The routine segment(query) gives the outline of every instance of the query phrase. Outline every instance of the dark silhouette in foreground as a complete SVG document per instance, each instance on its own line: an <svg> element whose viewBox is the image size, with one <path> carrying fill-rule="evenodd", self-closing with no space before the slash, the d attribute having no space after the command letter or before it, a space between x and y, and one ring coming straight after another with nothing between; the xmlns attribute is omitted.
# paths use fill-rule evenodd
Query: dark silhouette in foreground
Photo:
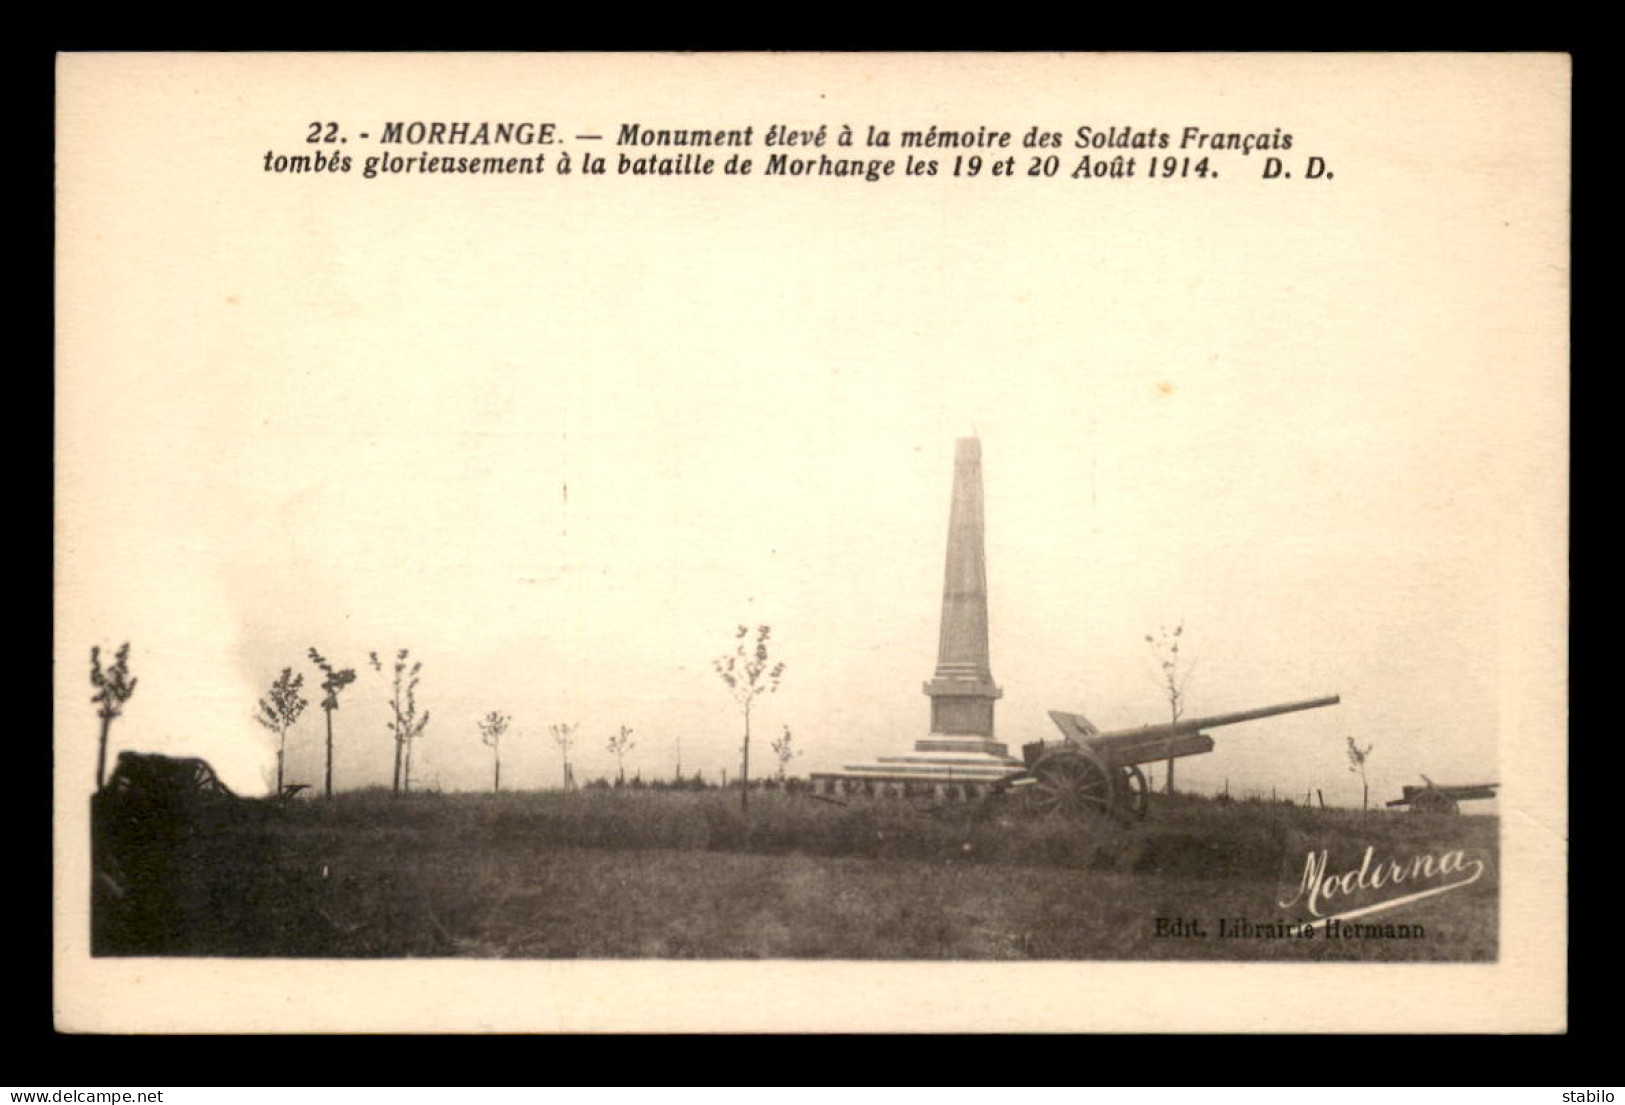
<svg viewBox="0 0 1625 1105"><path fill-rule="evenodd" d="M206 760L124 751L106 785L92 797L92 886L91 951L97 956L290 956L331 954L338 946L336 934L313 903L310 883L320 881L322 872L295 869L279 864L274 838L263 831L264 821L281 815L279 801L241 799L219 780Z"/></svg>

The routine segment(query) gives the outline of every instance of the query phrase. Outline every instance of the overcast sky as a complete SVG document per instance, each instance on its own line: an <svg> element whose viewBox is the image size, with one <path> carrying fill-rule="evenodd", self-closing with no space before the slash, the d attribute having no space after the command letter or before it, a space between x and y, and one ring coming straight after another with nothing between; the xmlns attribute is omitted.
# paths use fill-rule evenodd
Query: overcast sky
<svg viewBox="0 0 1625 1105"><path fill-rule="evenodd" d="M416 754L420 786L488 787L491 761L474 722L492 708L513 714L502 779L511 788L559 784L549 724L579 722L578 779L613 770L603 742L623 724L635 730L628 770L669 776L680 740L684 768L736 772L741 718L711 667L740 624L771 624L784 681L755 711L755 765L789 725L805 772L907 750L927 730L955 438L982 438L997 733L1011 744L1055 735L1045 710L1081 711L1105 729L1166 716L1146 635L1183 622L1192 716L1336 692L1342 706L1215 731L1217 752L1181 763L1180 782L1360 801L1344 738L1370 743L1373 798L1395 797L1402 782L1496 780L1500 696L1519 644L1503 638L1507 586L1562 589L1561 541L1543 546L1546 575L1508 555L1508 536L1563 530L1564 369L1550 336L1564 315L1560 198L1522 172L1516 152L1548 137L1551 108L1466 77L1397 85L1371 117L1416 102L1404 133L1323 105L1348 100L1353 78L1324 65L1272 86L1237 88L1185 64L1153 83L1079 66L1044 83L938 71L918 99L910 75L848 58L826 79L734 80L669 59L619 89L538 69L521 85L499 63L443 83L353 77L317 61L244 97L223 70L174 71L133 59L119 80L79 101L104 113L65 142L58 546L58 745L95 746L85 654L130 639L140 687L113 731L114 747L204 755L240 791L263 789L272 739L252 721L256 700L285 664L320 680L303 656L311 645L361 673L336 716L338 785L388 784L387 684L365 664L367 652L411 648L432 722ZM1289 131L1335 166L1335 183L1264 183L1254 156L1221 181L887 181L280 178L260 171L265 148L301 153L309 119L559 118L569 130L613 134L617 124L857 121L876 117L964 125L1185 124ZM322 712L313 705L290 735L289 779L319 784Z"/></svg>

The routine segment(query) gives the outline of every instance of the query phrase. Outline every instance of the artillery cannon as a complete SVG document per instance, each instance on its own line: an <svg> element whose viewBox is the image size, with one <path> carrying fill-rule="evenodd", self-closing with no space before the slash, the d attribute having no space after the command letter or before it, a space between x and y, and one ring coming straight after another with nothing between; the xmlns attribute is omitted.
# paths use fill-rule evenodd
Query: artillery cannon
<svg viewBox="0 0 1625 1105"><path fill-rule="evenodd" d="M1436 785L1427 775L1422 775L1426 786L1403 785L1401 798L1386 802L1387 807L1409 806L1412 813L1433 813L1451 815L1458 814L1460 801L1491 799L1497 797L1496 790L1499 782L1459 785Z"/></svg>
<svg viewBox="0 0 1625 1105"><path fill-rule="evenodd" d="M993 784L993 792L1020 794L1029 810L1040 815L1058 814L1075 817L1091 813L1125 814L1137 818L1145 816L1150 788L1138 765L1206 753L1214 749L1214 739L1200 730L1338 704L1339 696L1332 696L1130 729L1102 732L1081 715L1052 711L1048 714L1062 732L1062 741L1037 741L1023 746L1024 768Z"/></svg>

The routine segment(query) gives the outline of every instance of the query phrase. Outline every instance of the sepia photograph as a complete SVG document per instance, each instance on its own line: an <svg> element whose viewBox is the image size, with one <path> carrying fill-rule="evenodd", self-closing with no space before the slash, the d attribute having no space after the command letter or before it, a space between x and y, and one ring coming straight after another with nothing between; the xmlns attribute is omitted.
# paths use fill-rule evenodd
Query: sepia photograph
<svg viewBox="0 0 1625 1105"><path fill-rule="evenodd" d="M1569 64L1560 54L225 54L65 54L58 58L54 786L58 1027L70 1031L1562 1031L1566 990Z"/></svg>

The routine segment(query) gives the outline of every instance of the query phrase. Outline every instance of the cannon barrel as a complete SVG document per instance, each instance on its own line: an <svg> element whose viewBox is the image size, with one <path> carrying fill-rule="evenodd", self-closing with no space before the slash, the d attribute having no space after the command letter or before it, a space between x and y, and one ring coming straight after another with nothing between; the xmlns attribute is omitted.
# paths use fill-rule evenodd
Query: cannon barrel
<svg viewBox="0 0 1625 1105"><path fill-rule="evenodd" d="M1340 696L1333 695L1323 697L1198 718L1182 719L1176 723L1165 723L1101 733L1093 739L1109 741L1115 738L1130 737L1139 738L1180 735L1198 732L1203 729L1240 723L1246 721L1339 704Z"/></svg>

